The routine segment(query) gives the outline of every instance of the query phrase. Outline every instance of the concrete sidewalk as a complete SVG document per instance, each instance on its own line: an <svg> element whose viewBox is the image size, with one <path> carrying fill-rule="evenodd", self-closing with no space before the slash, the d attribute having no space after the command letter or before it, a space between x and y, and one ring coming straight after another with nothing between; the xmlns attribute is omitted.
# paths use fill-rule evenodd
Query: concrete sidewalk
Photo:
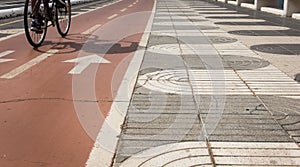
<svg viewBox="0 0 300 167"><path fill-rule="evenodd" d="M300 166L300 116L299 112L300 86L294 79L300 71L300 41L299 22L292 23L289 19L277 17L272 15L206 0L157 0L156 12L154 16L153 24L144 57L119 139L113 166L232 166Z"/></svg>

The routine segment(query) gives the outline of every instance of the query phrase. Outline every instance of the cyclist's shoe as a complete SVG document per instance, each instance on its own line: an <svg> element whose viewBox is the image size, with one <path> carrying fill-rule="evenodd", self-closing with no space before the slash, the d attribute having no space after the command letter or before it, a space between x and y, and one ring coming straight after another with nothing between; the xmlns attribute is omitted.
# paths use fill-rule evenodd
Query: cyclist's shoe
<svg viewBox="0 0 300 167"><path fill-rule="evenodd" d="M66 5L65 0L56 0L56 7L58 8L62 8L66 7Z"/></svg>
<svg viewBox="0 0 300 167"><path fill-rule="evenodd" d="M35 32L37 33L41 33L44 31L42 29L44 25L43 22L38 21L38 19L32 19L31 26L30 30Z"/></svg>

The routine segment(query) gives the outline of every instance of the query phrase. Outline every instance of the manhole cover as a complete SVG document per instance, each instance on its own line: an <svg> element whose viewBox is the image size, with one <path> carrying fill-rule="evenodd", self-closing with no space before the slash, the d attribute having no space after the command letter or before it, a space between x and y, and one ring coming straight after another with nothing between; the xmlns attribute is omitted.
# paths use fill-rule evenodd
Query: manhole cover
<svg viewBox="0 0 300 167"><path fill-rule="evenodd" d="M226 63L231 67L236 70L251 70L255 69L262 68L269 66L271 64L267 61L259 58L249 57L233 55L224 55L223 58Z"/></svg>

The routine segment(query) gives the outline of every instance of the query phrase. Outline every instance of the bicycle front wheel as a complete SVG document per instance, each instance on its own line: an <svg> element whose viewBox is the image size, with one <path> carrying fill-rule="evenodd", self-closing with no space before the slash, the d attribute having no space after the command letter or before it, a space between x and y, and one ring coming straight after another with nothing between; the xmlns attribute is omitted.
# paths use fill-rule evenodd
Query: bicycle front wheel
<svg viewBox="0 0 300 167"><path fill-rule="evenodd" d="M64 7L56 7L56 24L58 32L62 37L65 37L67 35L70 28L71 20L71 5L70 0L65 0L66 6Z"/></svg>
<svg viewBox="0 0 300 167"><path fill-rule="evenodd" d="M25 1L24 14L24 24L25 34L28 41L33 47L37 47L41 45L43 42L46 36L47 28L47 26L42 27L41 31L37 32L38 31L31 31L31 26L33 15L32 17L31 0L27 0ZM39 8L39 12L42 16L44 23L47 23L47 21L45 17L44 16L45 10L44 12L43 4L41 4Z"/></svg>

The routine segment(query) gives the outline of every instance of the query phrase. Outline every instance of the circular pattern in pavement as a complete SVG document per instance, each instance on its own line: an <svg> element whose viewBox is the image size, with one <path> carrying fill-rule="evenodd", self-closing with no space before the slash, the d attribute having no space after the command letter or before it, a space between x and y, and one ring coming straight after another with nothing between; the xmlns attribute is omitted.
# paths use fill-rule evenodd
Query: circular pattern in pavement
<svg viewBox="0 0 300 167"><path fill-rule="evenodd" d="M211 161L207 147L205 142L184 142L180 143L175 143L151 148L135 155L126 160L120 167L132 167L161 166L167 167L176 166L198 166L211 164Z"/></svg>
<svg viewBox="0 0 300 167"><path fill-rule="evenodd" d="M147 51L149 51L153 53L164 54L179 55L181 54L181 51L178 44L163 44L161 45L155 45L148 48Z"/></svg>
<svg viewBox="0 0 300 167"><path fill-rule="evenodd" d="M188 76L186 71L184 70L166 70L162 71L159 71L148 73L139 77L138 84L139 84L148 89L160 92L170 93L181 94L192 94L191 88L189 83L188 80Z"/></svg>
<svg viewBox="0 0 300 167"><path fill-rule="evenodd" d="M254 45L250 47L250 49L255 50L261 52L269 53L273 54L294 55L300 55L300 44L277 44L273 43L275 44L268 44Z"/></svg>
<svg viewBox="0 0 300 167"><path fill-rule="evenodd" d="M229 43L233 43L237 41L237 39L229 37L225 37L213 36L208 36L208 39L214 44Z"/></svg>
<svg viewBox="0 0 300 167"><path fill-rule="evenodd" d="M252 57L248 57L235 55L223 55L223 58L226 63L231 67L236 70L251 70L255 69L262 68L269 66L271 64L267 61L259 58Z"/></svg>

